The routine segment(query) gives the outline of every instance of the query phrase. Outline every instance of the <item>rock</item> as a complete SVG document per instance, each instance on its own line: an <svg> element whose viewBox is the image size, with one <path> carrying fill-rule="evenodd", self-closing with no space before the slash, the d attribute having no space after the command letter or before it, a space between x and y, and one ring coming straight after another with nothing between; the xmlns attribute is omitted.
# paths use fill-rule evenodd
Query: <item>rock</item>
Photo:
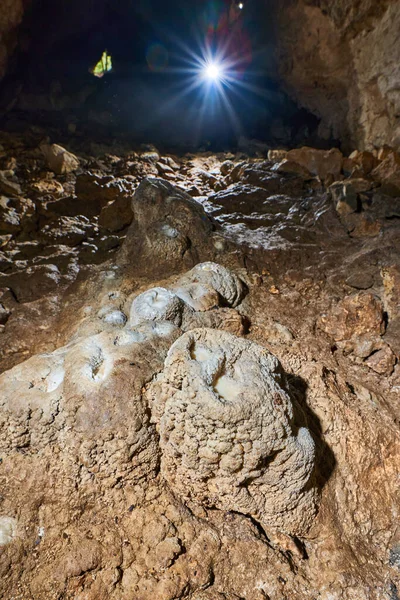
<svg viewBox="0 0 400 600"><path fill-rule="evenodd" d="M0 405L1 518L16 518L15 536L1 548L0 597L73 598L80 600L172 600L186 597L195 600L259 600L263 597L312 599L319 594L349 600L377 600L395 594L398 576L394 555L399 541L393 507L398 505L400 344L398 199L379 190L380 183L362 174L338 183L351 185L359 199L359 211L345 216L351 234L339 222L325 182L272 172L272 161L243 159L228 154L182 156L179 181L185 189L196 183L200 202L189 201L181 191L160 180L133 202L136 212L131 226L117 235L97 224L101 210L127 206L140 179L158 164L140 160L126 142L113 141L95 146L82 135L76 138L84 157L95 151L100 158L83 160L78 174L52 177L35 147L44 130L31 129L25 134L10 134L18 113L7 113L6 131L0 132L0 169L34 198L32 217L23 225L24 197L6 198L5 212L14 210L21 228L0 236L1 256L0 329ZM180 325L160 319L177 317L160 307L153 320L128 321L133 302L158 287L179 298ZM43 229L64 229L66 216L87 235L77 246L64 246L57 237L39 241ZM197 179L196 168L217 175L219 184L228 188L230 174L220 178L219 171L226 158L237 180L230 188L209 196L208 180ZM305 427L315 441L315 454L310 460L297 450ZM325 311L334 337L351 337L336 340L315 326L316 317ZM362 298L357 289L368 289L377 303L343 299L344 294ZM165 234L181 236L182 246L172 246L159 235L159 226ZM380 228L379 237L355 237L366 227ZM322 7L308 1L304 13L321 12ZM197 354L199 344L213 355L209 361ZM272 356L271 351L282 360L287 376ZM64 190L46 185L59 179ZM203 262L213 263L213 269L199 269ZM76 179L83 193L74 197ZM215 217L215 229L203 209ZM282 14L294 7L288 2Z"/></svg>
<svg viewBox="0 0 400 600"><path fill-rule="evenodd" d="M336 182L329 186L329 191L335 203L336 210L340 216L350 214L356 212L358 209L358 196L355 187L351 183L345 182Z"/></svg>
<svg viewBox="0 0 400 600"><path fill-rule="evenodd" d="M172 169L175 171L179 171L180 167L180 166L171 156L167 156L165 157L161 157L160 159L160 163L163 163L167 165Z"/></svg>
<svg viewBox="0 0 400 600"><path fill-rule="evenodd" d="M218 181L216 176L209 172L204 170L198 170L197 174L201 181L204 183L209 185L209 187L214 188L214 187L217 182Z"/></svg>
<svg viewBox="0 0 400 600"><path fill-rule="evenodd" d="M396 196L400 195L400 156L397 152L392 152L371 172L371 176L379 182L383 187L383 193Z"/></svg>
<svg viewBox="0 0 400 600"><path fill-rule="evenodd" d="M74 210L82 211L78 213L89 217L99 215L102 209L110 203L120 199L121 197L126 198L130 197L132 190L132 185L125 179L106 176L102 176L91 173L85 173L78 176L76 180L75 192L77 197ZM122 205L124 200L121 200Z"/></svg>
<svg viewBox="0 0 400 600"><path fill-rule="evenodd" d="M55 173L61 175L76 171L79 167L79 162L78 158L61 146L54 144L50 145L48 144L44 144L40 146L40 148L46 158L49 168Z"/></svg>
<svg viewBox="0 0 400 600"><path fill-rule="evenodd" d="M265 190L268 195L277 194L281 194L296 195L300 194L304 184L303 177L293 177L284 173L280 174L275 172L271 169L271 165L268 161L256 162L258 163L243 164L239 169L237 176L234 177L237 167L232 171L231 176L232 180L237 179L242 184L248 184Z"/></svg>
<svg viewBox="0 0 400 600"><path fill-rule="evenodd" d="M16 197L22 195L22 190L21 186L17 183L11 181L2 175L0 175L0 194L4 194L11 197Z"/></svg>
<svg viewBox="0 0 400 600"><path fill-rule="evenodd" d="M195 311L204 312L219 306L220 302L220 297L217 291L210 285L199 282L191 282L189 277L189 282L182 281L180 285L179 281L174 291L178 297Z"/></svg>
<svg viewBox="0 0 400 600"><path fill-rule="evenodd" d="M357 165L354 161L349 158L344 157L343 160L342 170L346 177L347 176L352 176L353 172L359 171L359 169Z"/></svg>
<svg viewBox="0 0 400 600"><path fill-rule="evenodd" d="M375 183L369 179L359 178L352 178L346 179L344 183L351 186L356 193L359 194L370 191L376 187Z"/></svg>
<svg viewBox="0 0 400 600"><path fill-rule="evenodd" d="M47 242L70 245L75 246L87 238L94 230L93 226L86 217L82 216L77 217L60 217L49 224L43 227L40 233L40 239Z"/></svg>
<svg viewBox="0 0 400 600"><path fill-rule="evenodd" d="M64 189L62 184L54 179L42 180L34 181L31 186L31 189L36 193L42 195L49 194L53 196L58 196L64 194Z"/></svg>
<svg viewBox="0 0 400 600"><path fill-rule="evenodd" d="M14 234L23 230L29 231L34 227L36 220L36 216L35 205L31 200L22 198L7 198L3 196L0 196L0 233L5 234Z"/></svg>
<svg viewBox="0 0 400 600"><path fill-rule="evenodd" d="M393 154L394 150L392 147L385 145L383 147L379 149L377 156L377 157L379 161L383 161L391 155Z"/></svg>
<svg viewBox="0 0 400 600"><path fill-rule="evenodd" d="M152 261L153 269L166 272L178 268L182 269L185 263L193 264L199 261L201 255L207 255L213 228L211 221L206 215L203 208L182 190L161 179L148 178L143 181L136 191L132 201L133 221L128 231L120 256L121 262L130 264L133 255L138 269L147 269L149 261Z"/></svg>
<svg viewBox="0 0 400 600"><path fill-rule="evenodd" d="M284 150L274 149L276 150L269 150L268 153L268 160L269 160L276 163L284 161L286 158L287 152L288 151Z"/></svg>
<svg viewBox="0 0 400 600"><path fill-rule="evenodd" d="M279 173L285 173L298 175L305 179L310 179L313 177L309 170L300 164L292 160L285 159L284 159L273 167L272 170Z"/></svg>
<svg viewBox="0 0 400 600"><path fill-rule="evenodd" d="M225 176L229 174L235 166L233 161L229 160L226 160L221 164L220 169L222 175Z"/></svg>
<svg viewBox="0 0 400 600"><path fill-rule="evenodd" d="M166 289L158 287L150 289L136 297L132 304L130 315L130 325L134 326L147 321L170 321L178 326L181 324L184 305L182 301L178 296Z"/></svg>
<svg viewBox="0 0 400 600"><path fill-rule="evenodd" d="M124 327L127 321L127 316L121 311L112 306L106 306L101 309L98 313L98 317L104 321L104 323L109 324L116 327Z"/></svg>
<svg viewBox="0 0 400 600"><path fill-rule="evenodd" d="M382 227L382 223L373 215L363 212L359 214L350 215L347 224L350 235L355 238L372 237L376 237L381 233ZM353 217L352 222L350 219Z"/></svg>
<svg viewBox="0 0 400 600"><path fill-rule="evenodd" d="M9 311L0 301L0 325L5 325L11 313L10 309Z"/></svg>
<svg viewBox="0 0 400 600"><path fill-rule="evenodd" d="M346 280L346 284L354 288L361 290L365 290L373 287L374 283L376 279L376 269L372 268L368 268L363 270L357 271L351 274Z"/></svg>
<svg viewBox="0 0 400 600"><path fill-rule="evenodd" d="M378 350L370 356L365 361L369 368L370 368L377 373L388 376L392 374L396 360L395 356L388 345L385 343L384 347Z"/></svg>
<svg viewBox="0 0 400 600"><path fill-rule="evenodd" d="M160 159L160 155L158 151L154 147L151 149L147 150L144 152L140 154L140 156L141 160L153 163L157 163Z"/></svg>
<svg viewBox="0 0 400 600"><path fill-rule="evenodd" d="M133 217L131 206L131 199L127 196L121 196L101 209L98 222L99 226L104 228L112 232L116 232L120 231L131 224Z"/></svg>
<svg viewBox="0 0 400 600"><path fill-rule="evenodd" d="M158 173L158 174L166 179L172 179L172 180L176 179L176 174L174 170L167 164L161 163L163 162L158 162L156 165Z"/></svg>
<svg viewBox="0 0 400 600"><path fill-rule="evenodd" d="M315 148L304 147L288 151L286 158L290 161L295 162L304 167L312 174L318 176L321 180L325 180L330 175L337 179L341 172L343 163L343 155L338 149L334 148L328 151L313 149Z"/></svg>
<svg viewBox="0 0 400 600"><path fill-rule="evenodd" d="M364 359L377 352L381 350L385 345L380 337L371 335L367 333L356 336L352 338L352 343L350 344L344 345L344 349L349 352L353 352L355 356L359 357Z"/></svg>
<svg viewBox="0 0 400 600"><path fill-rule="evenodd" d="M72 460L75 455L80 456L83 480L89 482L93 472L100 473L104 481L115 482L121 476L132 483L154 475L159 457L155 428L149 422L148 410L141 398L141 387L159 360L160 368L167 348L176 337L173 328L168 335L159 336L148 327L138 336L129 335L122 338L115 331L81 339L52 353L33 357L0 377L2 414L2 423L13 423L13 427L8 426L7 435L2 437L0 444L2 452L29 445L32 453L38 452L59 437L59 443ZM70 434L60 436L59 422L65 422ZM19 392L19 385L23 385L27 390L22 402ZM68 469L73 468L73 462L63 465ZM58 418L53 417L58 404ZM152 366L147 363L150 357ZM31 420L30 414L36 415Z"/></svg>
<svg viewBox="0 0 400 600"><path fill-rule="evenodd" d="M12 542L16 536L17 528L17 522L15 518L4 516L0 516L0 546L4 546Z"/></svg>
<svg viewBox="0 0 400 600"><path fill-rule="evenodd" d="M180 279L178 283L179 288L192 284L200 284L215 291L223 304L233 307L237 306L242 299L245 293L245 287L241 280L231 271L221 265L211 262L205 262L197 265ZM195 310L199 310L198 303L197 306L192 306Z"/></svg>
<svg viewBox="0 0 400 600"><path fill-rule="evenodd" d="M16 209L12 205L11 200L3 196L0 199L0 233L15 233L21 229L21 222L20 217Z"/></svg>
<svg viewBox="0 0 400 600"><path fill-rule="evenodd" d="M365 175L369 175L373 169L377 166L378 162L375 156L371 152L367 151L361 151L355 150L349 157L361 170Z"/></svg>
<svg viewBox="0 0 400 600"><path fill-rule="evenodd" d="M382 302L378 297L371 293L364 293L360 293L347 296L331 309L329 313L321 316L318 322L318 326L336 341L350 340L359 336L367 335L372 336L381 336L385 331L384 312Z"/></svg>
<svg viewBox="0 0 400 600"><path fill-rule="evenodd" d="M395 317L390 319L385 333L384 338L385 342L389 345L394 354L400 359L400 316Z"/></svg>
<svg viewBox="0 0 400 600"><path fill-rule="evenodd" d="M385 308L388 313L390 320L395 318L400 317L400 266L396 264L382 266L381 273L384 293L383 297Z"/></svg>
<svg viewBox="0 0 400 600"><path fill-rule="evenodd" d="M57 266L50 264L45 265L36 265L28 267L25 271L13 274L0 275L0 286L9 287L12 291L14 295L20 303L31 302L47 294L54 292L61 280L61 274Z"/></svg>
<svg viewBox="0 0 400 600"><path fill-rule="evenodd" d="M286 391L280 365L275 357L256 344L220 331L201 329L184 334L169 350L162 374L150 388L149 396L153 417L160 435L161 457L161 473L176 494L182 498L203 506L236 511L251 515L267 528L301 536L309 529L316 513L317 493L312 476L315 457L315 446L308 429L299 423L295 430L291 427L294 411L293 402Z"/></svg>

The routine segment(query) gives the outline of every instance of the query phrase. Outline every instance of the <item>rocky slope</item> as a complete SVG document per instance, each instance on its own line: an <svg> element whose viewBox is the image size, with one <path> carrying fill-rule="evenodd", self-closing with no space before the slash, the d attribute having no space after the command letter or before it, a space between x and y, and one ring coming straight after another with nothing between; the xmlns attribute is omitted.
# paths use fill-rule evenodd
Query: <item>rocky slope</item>
<svg viewBox="0 0 400 600"><path fill-rule="evenodd" d="M2 597L11 599L164 599L223 600L252 599L395 600L400 590L400 542L398 522L400 348L399 155L386 148L375 154L359 152L346 159L337 149L327 152L307 148L252 158L242 154L162 156L154 149L80 144L66 150L33 132L28 137L1 133L1 299L1 438L0 561Z"/></svg>

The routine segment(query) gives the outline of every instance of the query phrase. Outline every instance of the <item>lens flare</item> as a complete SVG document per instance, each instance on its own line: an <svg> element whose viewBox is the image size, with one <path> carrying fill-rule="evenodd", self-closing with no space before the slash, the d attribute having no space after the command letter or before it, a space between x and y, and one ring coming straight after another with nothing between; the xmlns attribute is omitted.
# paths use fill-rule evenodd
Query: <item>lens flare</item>
<svg viewBox="0 0 400 600"><path fill-rule="evenodd" d="M221 65L215 62L210 62L205 65L204 70L204 72L203 70L204 75L207 80L216 82L221 80L223 76L223 69Z"/></svg>

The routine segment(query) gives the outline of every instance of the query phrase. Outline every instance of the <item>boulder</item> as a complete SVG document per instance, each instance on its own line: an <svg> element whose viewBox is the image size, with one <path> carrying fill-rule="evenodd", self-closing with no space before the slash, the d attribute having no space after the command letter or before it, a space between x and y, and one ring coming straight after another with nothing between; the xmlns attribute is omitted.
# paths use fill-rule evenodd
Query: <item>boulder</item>
<svg viewBox="0 0 400 600"><path fill-rule="evenodd" d="M141 182L133 197L132 202L133 221L128 230L125 241L119 255L119 261L128 266L134 257L136 270L145 270L148 274L149 264L154 272L171 272L186 266L190 266L209 256L213 246L212 241L213 224L206 215L203 208L182 190L161 179L147 178Z"/></svg>
<svg viewBox="0 0 400 600"><path fill-rule="evenodd" d="M330 176L337 180L341 172L343 163L343 155L336 147L328 151L315 149L308 147L303 147L301 148L288 151L286 158L301 165L314 175L318 176L321 180L325 180Z"/></svg>
<svg viewBox="0 0 400 600"><path fill-rule="evenodd" d="M321 316L318 322L319 328L327 333L337 342L368 335L370 337L381 336L385 331L385 324L383 304L377 296L369 292L363 293L363 292L347 296L331 309L330 312Z"/></svg>
<svg viewBox="0 0 400 600"><path fill-rule="evenodd" d="M376 157L371 152L367 151L361 151L355 150L349 157L358 168L362 171L364 175L369 175L374 168L378 165L378 161Z"/></svg>
<svg viewBox="0 0 400 600"><path fill-rule="evenodd" d="M47 161L49 167L55 174L63 175L75 171L79 168L79 161L77 157L61 146L56 144L48 145L50 144L42 144L40 147Z"/></svg>
<svg viewBox="0 0 400 600"><path fill-rule="evenodd" d="M396 196L400 195L400 154L394 151L389 153L387 157L371 172L371 176L381 184L384 188L384 193Z"/></svg>
<svg viewBox="0 0 400 600"><path fill-rule="evenodd" d="M285 173L297 175L305 179L311 179L313 176L307 168L296 162L292 160L285 159L284 159L273 167L272 170L279 173Z"/></svg>

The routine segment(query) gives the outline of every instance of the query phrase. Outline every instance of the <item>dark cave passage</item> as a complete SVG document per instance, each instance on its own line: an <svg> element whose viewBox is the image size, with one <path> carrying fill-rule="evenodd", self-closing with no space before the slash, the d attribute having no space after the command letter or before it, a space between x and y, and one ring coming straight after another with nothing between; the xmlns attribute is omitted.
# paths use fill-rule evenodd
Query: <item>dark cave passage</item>
<svg viewBox="0 0 400 600"><path fill-rule="evenodd" d="M283 89L274 55L274 25L269 4L258 0L246 2L232 17L232 6L238 6L228 1L211 4L200 0L189 5L181 0L166 5L158 0L147 2L120 1L60 2L56 5L48 0L42 0L32 4L20 28L20 41L0 94L0 107L5 127L17 128L26 123L73 130L107 136L127 136L139 142L151 142L166 148L225 150L238 147L247 139L258 139L272 147L285 145L291 147L302 144L331 147L332 141L318 139L317 131L319 119L290 99ZM207 45L215 56L223 53L225 63L229 63L229 81L213 87L203 80L199 65ZM105 49L112 58L112 71L97 79L90 71Z"/></svg>

